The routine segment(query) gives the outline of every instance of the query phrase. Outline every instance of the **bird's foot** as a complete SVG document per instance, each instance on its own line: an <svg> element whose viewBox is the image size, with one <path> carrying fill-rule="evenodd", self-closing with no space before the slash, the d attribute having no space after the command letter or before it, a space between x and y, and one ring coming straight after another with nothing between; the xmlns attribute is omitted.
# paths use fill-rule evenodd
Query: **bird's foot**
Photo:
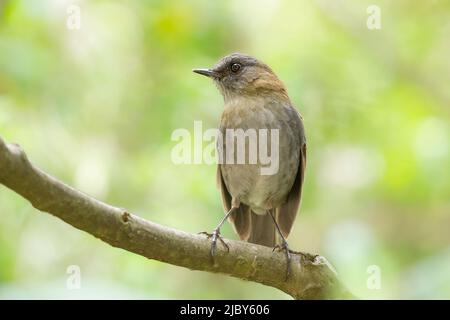
<svg viewBox="0 0 450 320"><path fill-rule="evenodd" d="M220 234L220 229L214 229L212 233L205 232L201 232L198 234L203 234L207 236L208 239L211 239L212 242L211 245L210 253L212 258L214 259L216 247L217 247L217 241L218 239L227 250L228 253L229 251L229 247Z"/></svg>
<svg viewBox="0 0 450 320"><path fill-rule="evenodd" d="M286 270L285 280L287 280L291 272L291 253L297 253L289 249L289 247L287 241L283 239L281 245L277 244L275 246L272 251L284 251L286 256L287 269Z"/></svg>

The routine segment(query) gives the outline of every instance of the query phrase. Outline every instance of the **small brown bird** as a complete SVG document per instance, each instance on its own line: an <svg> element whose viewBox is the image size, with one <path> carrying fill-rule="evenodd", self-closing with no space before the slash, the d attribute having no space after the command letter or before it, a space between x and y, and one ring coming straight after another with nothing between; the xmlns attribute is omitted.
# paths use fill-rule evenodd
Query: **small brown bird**
<svg viewBox="0 0 450 320"><path fill-rule="evenodd" d="M220 123L220 131L225 137L227 129L258 130L265 129L269 130L278 129L279 135L277 150L279 159L278 170L272 174L261 174L262 164L259 160L255 163L219 163L217 173L218 184L221 190L223 206L226 214L219 224L210 235L212 239L211 253L214 257L216 243L218 239L228 248L220 235L220 228L228 217L240 239L265 246L275 246L286 251L289 269L290 251L286 240L292 228L300 203L306 160L306 140L301 116L292 105L284 85L267 65L250 56L236 53L223 57L213 69L194 69L195 72L213 79L224 99L225 106ZM220 139L217 146L220 152L228 153L226 140ZM249 140L245 140L246 160L250 155ZM282 243L277 243L279 238Z"/></svg>

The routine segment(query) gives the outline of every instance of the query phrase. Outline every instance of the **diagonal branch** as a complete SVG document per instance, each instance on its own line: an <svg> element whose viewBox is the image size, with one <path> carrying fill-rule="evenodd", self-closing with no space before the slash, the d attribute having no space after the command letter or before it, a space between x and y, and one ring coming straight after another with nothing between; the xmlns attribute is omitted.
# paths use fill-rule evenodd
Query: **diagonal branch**
<svg viewBox="0 0 450 320"><path fill-rule="evenodd" d="M38 210L47 212L61 219L69 224L94 236L113 246L141 255L148 258L191 269L225 274L239 278L260 283L277 288L298 299L350 298L354 297L341 284L327 261L322 257L315 257L307 253L303 258L299 255L292 255L292 271L289 279L285 281L286 261L282 253L273 253L270 248L239 241L226 240L230 247L229 253L219 244L214 263L209 256L210 242L203 236L195 235L156 224L145 220L122 209L114 207L99 201L61 182L32 165L21 148L15 144L7 144L0 138L0 183L24 197Z"/></svg>

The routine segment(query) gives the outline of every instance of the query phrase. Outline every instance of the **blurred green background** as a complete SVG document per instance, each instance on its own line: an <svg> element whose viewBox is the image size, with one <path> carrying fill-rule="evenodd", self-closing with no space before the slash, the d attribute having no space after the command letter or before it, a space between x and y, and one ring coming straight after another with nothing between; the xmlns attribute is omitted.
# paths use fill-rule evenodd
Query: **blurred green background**
<svg viewBox="0 0 450 320"><path fill-rule="evenodd" d="M290 238L290 247L327 256L351 291L362 298L450 298L450 8L450 1L237 1L62 1L4 1L0 1L0 134L6 141L20 143L35 164L63 181L91 195L158 223L191 232L211 230L223 214L213 165L176 165L171 162L171 132L179 127L193 130L194 120L203 121L204 128L216 128L222 109L223 100L211 82L190 72L193 67L210 67L221 57L234 51L250 54L268 63L285 83L296 106L305 118L309 155L302 209ZM286 299L290 296L272 288L219 275L197 272L149 260L108 245L32 208L27 201L0 185L0 298L161 298ZM368 5L377 4L381 10L381 30L371 30L366 26ZM81 290L67 290L66 284L70 264L81 268ZM80 7L81 29L67 28L68 7L73 4ZM372 269L381 272L381 286L377 290L370 286ZM236 238L229 224L222 229L226 237Z"/></svg>

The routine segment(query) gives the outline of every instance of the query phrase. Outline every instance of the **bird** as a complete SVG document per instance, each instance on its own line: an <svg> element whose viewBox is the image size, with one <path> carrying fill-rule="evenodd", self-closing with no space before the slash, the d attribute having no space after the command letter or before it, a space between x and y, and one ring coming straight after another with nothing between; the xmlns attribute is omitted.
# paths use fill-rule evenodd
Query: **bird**
<svg viewBox="0 0 450 320"><path fill-rule="evenodd" d="M306 165L306 143L305 130L302 117L290 100L285 85L268 65L249 55L238 53L232 53L224 57L212 68L193 69L194 72L212 79L223 97L224 107L220 120L219 131L225 137L227 130L278 130L278 170L272 174L261 175L262 164L259 160L255 163L221 163L217 164L217 183L220 190L225 215L212 233L206 233L212 240L210 255L214 256L218 239L229 250L228 246L222 238L220 230L225 221L229 220L240 239L248 242L285 250L289 274L290 255L291 251L287 242L287 238L292 228L300 205ZM229 152L233 155L236 150L229 150L230 146L225 139L217 139L217 148L219 153L228 154ZM250 157L249 138L245 142L245 160Z"/></svg>

